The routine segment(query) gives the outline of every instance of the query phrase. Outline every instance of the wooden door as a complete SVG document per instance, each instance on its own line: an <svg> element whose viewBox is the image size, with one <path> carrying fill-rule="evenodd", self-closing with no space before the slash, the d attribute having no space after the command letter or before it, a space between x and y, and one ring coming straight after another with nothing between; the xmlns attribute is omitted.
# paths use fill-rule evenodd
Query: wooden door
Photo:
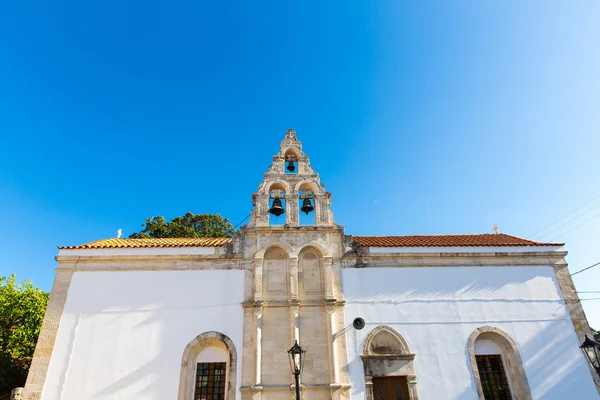
<svg viewBox="0 0 600 400"><path fill-rule="evenodd" d="M373 400L410 400L407 379L405 376L395 376L391 377L373 377Z"/></svg>

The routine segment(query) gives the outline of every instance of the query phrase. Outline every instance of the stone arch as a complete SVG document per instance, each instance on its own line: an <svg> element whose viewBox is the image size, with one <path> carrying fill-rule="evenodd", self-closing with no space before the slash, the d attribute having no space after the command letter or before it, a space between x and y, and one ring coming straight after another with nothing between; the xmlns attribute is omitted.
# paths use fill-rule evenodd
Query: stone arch
<svg viewBox="0 0 600 400"><path fill-rule="evenodd" d="M366 400L374 400L373 387L373 378L392 377L397 376L406 377L406 382L410 400L418 400L416 373L414 363L415 354L411 354L409 344L397 331L390 327L385 325L380 325L373 329L366 337L363 347L363 353L360 357L363 363L366 394Z"/></svg>
<svg viewBox="0 0 600 400"><path fill-rule="evenodd" d="M312 180L300 180L294 187L294 193L298 193L301 190L311 190L313 194L314 195L315 195L323 193L323 189L319 183Z"/></svg>
<svg viewBox="0 0 600 400"><path fill-rule="evenodd" d="M314 241L312 241L301 246L297 249L297 251L298 257L302 252L311 250L316 251L319 255L319 256L324 258L327 257L331 257L331 255L329 251L325 246L318 242L313 240Z"/></svg>
<svg viewBox="0 0 600 400"><path fill-rule="evenodd" d="M215 331L209 331L199 335L190 342L186 347L183 353L180 376L179 390L177 400L193 400L194 394L196 375L196 360L199 354L202 350L213 346L225 349L229 355L227 377L226 400L236 400L236 394L237 354L234 344L230 338L223 334Z"/></svg>
<svg viewBox="0 0 600 400"><path fill-rule="evenodd" d="M283 190L287 194L291 193L292 188L290 186L289 182L281 179L274 179L263 182L260 192L268 196L272 190L279 189Z"/></svg>
<svg viewBox="0 0 600 400"><path fill-rule="evenodd" d="M363 350L363 354L368 355L411 355L410 350L407 342L399 333L389 326L381 325L372 330L366 338Z"/></svg>
<svg viewBox="0 0 600 400"><path fill-rule="evenodd" d="M483 326L475 330L469 337L467 344L467 348L477 392L480 400L484 400L484 395L481 383L479 371L477 364L475 350L475 341L484 339L493 341L501 350L504 362L505 371L515 400L532 400L531 392L518 348L514 340L505 332L498 328L490 326Z"/></svg>
<svg viewBox="0 0 600 400"><path fill-rule="evenodd" d="M287 254L288 257L292 258L295 256L295 252L293 248L288 244L284 242L277 242L273 243L269 243L268 247L259 251L255 253L255 258L264 258L265 254L269 251L273 249L279 249L283 251Z"/></svg>

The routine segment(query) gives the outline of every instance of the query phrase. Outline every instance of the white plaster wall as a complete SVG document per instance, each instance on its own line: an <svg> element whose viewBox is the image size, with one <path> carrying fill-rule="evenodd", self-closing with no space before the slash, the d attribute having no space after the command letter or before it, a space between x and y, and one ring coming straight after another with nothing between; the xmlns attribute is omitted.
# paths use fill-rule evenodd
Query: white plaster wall
<svg viewBox="0 0 600 400"><path fill-rule="evenodd" d="M120 271L74 272L42 396L42 400L108 400L127 399L160 400L177 398L182 358L185 347L198 335L207 331L217 331L226 335L234 342L238 356L237 386L239 391L241 372L242 338L243 322L242 318L243 282L244 271L237 270L189 271Z"/></svg>
<svg viewBox="0 0 600 400"><path fill-rule="evenodd" d="M364 399L364 377L361 359L365 338L372 329L379 325L389 325L398 331L407 341L412 352L416 354L415 362L420 400L458 399L473 400L478 399L467 351L467 339L476 328L487 325L498 327L508 333L517 343L534 399L598 399L598 395L579 345L574 329L551 267L461 267L423 268L378 268L344 269L342 273L344 294L347 301L345 309L346 332L352 399ZM352 328L352 320L357 317L365 318L366 327L359 331Z"/></svg>

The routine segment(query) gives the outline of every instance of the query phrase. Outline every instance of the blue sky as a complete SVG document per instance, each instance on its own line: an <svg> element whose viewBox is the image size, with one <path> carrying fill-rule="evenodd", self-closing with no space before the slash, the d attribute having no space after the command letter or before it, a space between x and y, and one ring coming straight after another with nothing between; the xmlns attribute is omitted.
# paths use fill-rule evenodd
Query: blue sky
<svg viewBox="0 0 600 400"><path fill-rule="evenodd" d="M120 227L129 236L148 216L161 215L170 218L186 212L220 213L237 223L249 214L251 199L287 128L294 128L332 197L336 220L351 234L373 235L492 232L494 223L505 233L547 241L566 242L572 272L600 261L600 142L600 28L600 5L594 1L422 2L157 2L151 1L35 2L6 1L0 5L0 207L0 276L14 272L49 290L54 276L56 245L72 245L113 236ZM574 277L580 291L600 291L600 267ZM600 301L583 302L591 324L600 327Z"/></svg>

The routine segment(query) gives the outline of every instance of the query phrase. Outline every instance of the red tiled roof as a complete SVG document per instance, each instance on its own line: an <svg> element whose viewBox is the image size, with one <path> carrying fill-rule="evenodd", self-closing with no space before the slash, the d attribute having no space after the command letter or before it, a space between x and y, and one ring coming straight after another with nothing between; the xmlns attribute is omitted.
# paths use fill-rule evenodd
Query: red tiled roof
<svg viewBox="0 0 600 400"><path fill-rule="evenodd" d="M96 241L76 246L70 246L58 247L61 249L92 249L115 248L161 248L184 247L220 247L232 240L231 238L159 238L137 239L124 239L110 238Z"/></svg>
<svg viewBox="0 0 600 400"><path fill-rule="evenodd" d="M420 235L398 236L353 236L352 239L358 241L362 247L460 247L483 246L561 246L564 244L558 243L543 243L504 234L465 234L461 235Z"/></svg>

